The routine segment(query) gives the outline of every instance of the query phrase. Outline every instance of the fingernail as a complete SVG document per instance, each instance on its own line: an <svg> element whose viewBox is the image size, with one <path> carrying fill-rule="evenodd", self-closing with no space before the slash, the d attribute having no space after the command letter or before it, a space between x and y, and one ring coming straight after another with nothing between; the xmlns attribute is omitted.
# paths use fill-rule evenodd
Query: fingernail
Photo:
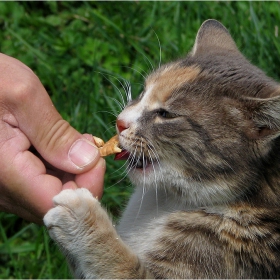
<svg viewBox="0 0 280 280"><path fill-rule="evenodd" d="M79 139L72 145L69 151L68 156L71 161L75 165L79 168L82 168L87 165L91 163L96 158L99 153L98 149L94 144L90 142L85 139Z"/></svg>

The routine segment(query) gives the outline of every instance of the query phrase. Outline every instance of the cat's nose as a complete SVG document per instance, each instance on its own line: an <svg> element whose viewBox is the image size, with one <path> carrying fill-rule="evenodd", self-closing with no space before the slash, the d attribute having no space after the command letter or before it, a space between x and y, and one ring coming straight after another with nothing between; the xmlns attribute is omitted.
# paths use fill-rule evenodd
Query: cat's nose
<svg viewBox="0 0 280 280"><path fill-rule="evenodd" d="M124 121L120 119L117 119L116 124L119 134L120 133L130 127L129 126L125 121Z"/></svg>

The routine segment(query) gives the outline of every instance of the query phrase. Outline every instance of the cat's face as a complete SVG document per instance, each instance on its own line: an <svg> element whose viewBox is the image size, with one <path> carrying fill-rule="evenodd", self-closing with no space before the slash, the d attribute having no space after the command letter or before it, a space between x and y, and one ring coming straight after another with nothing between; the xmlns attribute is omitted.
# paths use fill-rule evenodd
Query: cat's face
<svg viewBox="0 0 280 280"><path fill-rule="evenodd" d="M208 198L212 204L221 199L226 201L233 199L240 192L242 187L237 182L250 180L261 163L260 159L269 153L271 142L276 136L271 124L271 117L273 109L263 103L268 100L277 100L277 108L279 103L278 98L260 99L275 95L279 92L278 85L268 78L259 70L253 66L240 54L230 36L224 27L215 21L207 21L200 29L192 53L183 59L163 66L149 76L146 80L144 90L137 99L129 103L122 113L118 117L117 124L121 146L129 152L130 179L136 184L146 187L165 187L178 194L195 196L196 204L205 204ZM270 121L270 126L266 124L265 118Z"/></svg>

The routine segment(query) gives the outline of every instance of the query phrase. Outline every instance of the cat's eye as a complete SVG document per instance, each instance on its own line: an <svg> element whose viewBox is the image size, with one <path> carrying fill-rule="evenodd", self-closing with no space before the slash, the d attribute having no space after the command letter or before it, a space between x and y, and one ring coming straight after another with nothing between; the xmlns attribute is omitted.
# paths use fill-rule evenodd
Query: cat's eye
<svg viewBox="0 0 280 280"><path fill-rule="evenodd" d="M157 115L163 118L174 118L178 117L178 115L167 111L164 109L160 109L157 111Z"/></svg>

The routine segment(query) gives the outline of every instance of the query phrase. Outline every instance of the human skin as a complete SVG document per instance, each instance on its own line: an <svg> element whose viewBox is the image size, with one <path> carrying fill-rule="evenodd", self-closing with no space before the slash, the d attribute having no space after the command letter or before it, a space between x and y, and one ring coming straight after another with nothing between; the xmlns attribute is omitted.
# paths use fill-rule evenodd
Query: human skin
<svg viewBox="0 0 280 280"><path fill-rule="evenodd" d="M29 221L41 224L43 216L53 205L52 198L61 191L65 189L83 187L89 189L95 197L101 197L103 190L103 182L105 170L105 162L94 143L93 137L88 134L81 134L62 118L55 108L48 94L38 78L31 69L16 59L0 53L0 165L0 211L13 213Z"/></svg>

